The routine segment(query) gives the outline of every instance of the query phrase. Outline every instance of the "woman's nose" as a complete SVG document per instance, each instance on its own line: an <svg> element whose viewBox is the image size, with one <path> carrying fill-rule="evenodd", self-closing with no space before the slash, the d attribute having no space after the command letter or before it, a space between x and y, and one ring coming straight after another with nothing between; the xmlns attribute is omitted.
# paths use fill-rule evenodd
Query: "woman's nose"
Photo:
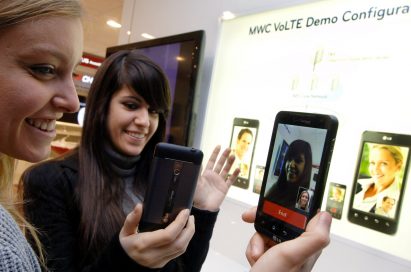
<svg viewBox="0 0 411 272"><path fill-rule="evenodd" d="M134 117L134 122L136 125L148 127L150 123L149 120L149 115L148 108L144 107L143 107L137 111L136 112L135 119Z"/></svg>
<svg viewBox="0 0 411 272"><path fill-rule="evenodd" d="M79 101L76 89L74 83L73 79L71 77L66 80L60 85L57 87L60 88L56 91L56 95L53 98L53 102L54 106L60 109L61 111L66 112L76 112L79 110L80 104L79 106Z"/></svg>

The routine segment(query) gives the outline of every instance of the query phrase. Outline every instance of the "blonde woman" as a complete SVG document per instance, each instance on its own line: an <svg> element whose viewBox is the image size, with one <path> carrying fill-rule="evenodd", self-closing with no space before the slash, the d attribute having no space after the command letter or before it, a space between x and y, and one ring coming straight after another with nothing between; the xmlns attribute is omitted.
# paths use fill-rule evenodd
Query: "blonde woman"
<svg viewBox="0 0 411 272"><path fill-rule="evenodd" d="M79 2L75 0L1 0L0 5L0 143L0 271L42 271L36 256L25 239L22 230L32 234L33 241L39 241L33 229L16 210L12 200L12 179L14 159L18 159L35 162L45 159L50 151L50 144L55 135L55 122L66 112L73 112L78 110L79 104L72 77L74 69L81 59L83 38L81 18L82 11ZM37 247L41 253L41 246L37 242Z"/></svg>

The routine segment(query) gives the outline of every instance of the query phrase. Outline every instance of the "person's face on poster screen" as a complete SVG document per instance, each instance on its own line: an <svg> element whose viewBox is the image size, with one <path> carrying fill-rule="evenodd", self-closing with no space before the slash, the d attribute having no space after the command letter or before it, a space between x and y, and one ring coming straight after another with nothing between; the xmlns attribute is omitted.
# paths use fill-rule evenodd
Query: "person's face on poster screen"
<svg viewBox="0 0 411 272"><path fill-rule="evenodd" d="M341 201L342 195L341 189L337 188L334 188L333 193L333 199L337 201Z"/></svg>
<svg viewBox="0 0 411 272"><path fill-rule="evenodd" d="M294 157L291 157L288 161L287 159L285 167L286 171L287 181L292 183L299 182L302 176L303 172L305 168L305 157L302 153Z"/></svg>
<svg viewBox="0 0 411 272"><path fill-rule="evenodd" d="M393 198L387 197L384 201L383 199L382 205L382 209L383 209L385 213L388 213L393 207L395 203L395 199Z"/></svg>
<svg viewBox="0 0 411 272"><path fill-rule="evenodd" d="M131 156L135 156L139 155L157 130L159 122L159 115L156 111L151 111L150 107L140 95L127 87L123 87L114 94L110 102L108 118L108 132L113 145L117 150L126 155Z"/></svg>
<svg viewBox="0 0 411 272"><path fill-rule="evenodd" d="M237 140L236 149L236 154L240 159L244 159L243 158L248 151L253 139L253 136L249 133L243 133L243 135Z"/></svg>
<svg viewBox="0 0 411 272"><path fill-rule="evenodd" d="M369 171L372 178L374 182L386 187L390 185L394 181L396 173L401 169L401 164L396 163L396 162L392 155L388 150L379 148L374 148L370 150L369 165Z"/></svg>

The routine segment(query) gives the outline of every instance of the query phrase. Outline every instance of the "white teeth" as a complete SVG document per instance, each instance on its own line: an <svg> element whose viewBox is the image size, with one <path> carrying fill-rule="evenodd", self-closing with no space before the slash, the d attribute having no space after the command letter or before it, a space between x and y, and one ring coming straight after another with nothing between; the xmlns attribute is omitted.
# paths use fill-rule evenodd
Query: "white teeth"
<svg viewBox="0 0 411 272"><path fill-rule="evenodd" d="M55 129L56 125L56 120L49 120L47 127L47 131L53 131Z"/></svg>
<svg viewBox="0 0 411 272"><path fill-rule="evenodd" d="M144 134L138 133L127 132L127 134L135 138L141 139L144 138Z"/></svg>
<svg viewBox="0 0 411 272"><path fill-rule="evenodd" d="M28 124L41 130L50 132L51 131L55 130L56 122L56 120L54 119L38 119L32 120L34 119L27 118L26 120Z"/></svg>

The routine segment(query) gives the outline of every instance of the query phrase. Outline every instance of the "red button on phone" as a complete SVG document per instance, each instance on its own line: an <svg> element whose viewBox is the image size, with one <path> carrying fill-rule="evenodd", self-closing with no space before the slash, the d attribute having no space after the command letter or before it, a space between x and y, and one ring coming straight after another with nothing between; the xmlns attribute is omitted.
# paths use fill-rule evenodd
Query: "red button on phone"
<svg viewBox="0 0 411 272"><path fill-rule="evenodd" d="M274 203L267 201L265 201L263 205L263 212L273 217L292 225L297 227L301 229L305 229L306 224L307 220L306 216L292 210L283 207Z"/></svg>

